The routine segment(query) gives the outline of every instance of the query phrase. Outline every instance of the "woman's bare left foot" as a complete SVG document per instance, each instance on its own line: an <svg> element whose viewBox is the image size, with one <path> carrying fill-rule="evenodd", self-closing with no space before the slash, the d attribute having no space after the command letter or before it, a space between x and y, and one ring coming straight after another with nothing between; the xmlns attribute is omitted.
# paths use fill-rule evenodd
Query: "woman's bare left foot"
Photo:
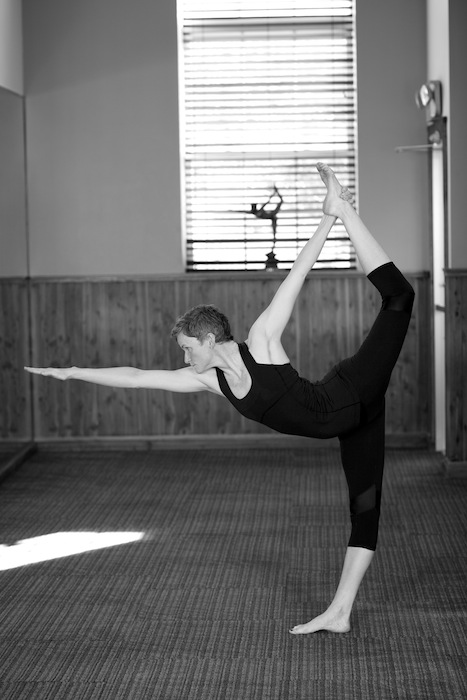
<svg viewBox="0 0 467 700"><path fill-rule="evenodd" d="M296 635L313 633L319 631L327 631L342 634L350 631L350 625L348 616L338 612L327 611L313 619L307 623L297 625L290 630L290 633Z"/></svg>
<svg viewBox="0 0 467 700"><path fill-rule="evenodd" d="M352 204L354 197L348 188L341 185L338 180L333 170L326 164L319 162L316 166L321 178L327 189L327 193L323 205L323 212L326 214L340 217L345 207L345 202Z"/></svg>

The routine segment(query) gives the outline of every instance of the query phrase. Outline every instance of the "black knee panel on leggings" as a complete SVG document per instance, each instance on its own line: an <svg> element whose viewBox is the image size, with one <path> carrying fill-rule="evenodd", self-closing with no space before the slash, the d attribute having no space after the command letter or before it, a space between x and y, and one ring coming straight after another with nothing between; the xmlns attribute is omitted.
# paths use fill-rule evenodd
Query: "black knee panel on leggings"
<svg viewBox="0 0 467 700"><path fill-rule="evenodd" d="M364 492L352 498L350 502L351 521L352 527L350 539L348 545L351 546L366 548L372 550L376 550L380 510L381 494L376 488L375 483Z"/></svg>
<svg viewBox="0 0 467 700"><path fill-rule="evenodd" d="M415 296L414 289L394 264L395 263L389 262L373 270L368 276L369 281L377 288L382 297L382 308L385 310L402 311L411 313Z"/></svg>
<svg viewBox="0 0 467 700"><path fill-rule="evenodd" d="M348 546L365 548L374 551L376 551L378 534L380 513L379 509L375 508L364 513L351 515L351 522L352 528Z"/></svg>

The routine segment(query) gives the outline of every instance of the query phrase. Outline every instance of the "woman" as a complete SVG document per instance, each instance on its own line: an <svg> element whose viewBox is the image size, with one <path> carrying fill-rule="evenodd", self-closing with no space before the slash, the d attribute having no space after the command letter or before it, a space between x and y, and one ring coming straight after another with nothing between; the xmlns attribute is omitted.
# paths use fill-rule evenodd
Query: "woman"
<svg viewBox="0 0 467 700"><path fill-rule="evenodd" d="M413 289L369 232L352 206L352 197L347 189L341 186L331 168L319 162L317 168L328 191L322 207L324 215L313 237L307 242L270 304L252 325L245 343L238 344L233 340L227 318L213 306L197 306L179 319L172 332L184 354L188 367L176 370L142 370L122 367L97 369L83 368L25 368L31 372L64 380L71 378L117 387L140 387L182 392L208 391L224 396L244 415L281 432L323 438L339 436L342 462L348 484L352 527L340 581L335 595L327 610L317 617L292 629L292 634L304 634L322 630L342 633L350 630L350 614L359 587L376 549L384 460L384 395L408 328L414 297ZM302 379L292 367L281 342L281 338L307 274L316 261L328 234L337 217L341 219L353 244L364 272L382 295L382 307L367 338L354 356L339 363L318 383Z"/></svg>

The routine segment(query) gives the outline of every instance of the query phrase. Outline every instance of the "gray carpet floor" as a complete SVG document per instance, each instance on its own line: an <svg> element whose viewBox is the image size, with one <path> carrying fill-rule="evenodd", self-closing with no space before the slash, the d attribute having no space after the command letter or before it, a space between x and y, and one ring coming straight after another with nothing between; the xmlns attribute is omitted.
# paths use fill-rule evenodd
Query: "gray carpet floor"
<svg viewBox="0 0 467 700"><path fill-rule="evenodd" d="M216 450L178 451L83 453L39 452L0 484L0 581L0 697L4 700L136 700L154 698L165 700L395 700L459 700L467 697L466 656L467 479L443 477L437 454L416 451L388 451L379 549L356 600L350 633L341 636L325 632L296 638L287 629L320 613L330 601L338 579L349 531L345 482L335 450ZM109 533L140 533L135 540L116 545Z"/></svg>

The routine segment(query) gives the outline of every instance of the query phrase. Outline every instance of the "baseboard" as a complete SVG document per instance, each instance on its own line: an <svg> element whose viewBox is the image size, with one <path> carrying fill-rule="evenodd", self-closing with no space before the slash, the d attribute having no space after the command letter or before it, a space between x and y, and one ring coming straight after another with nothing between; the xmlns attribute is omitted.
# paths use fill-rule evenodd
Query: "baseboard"
<svg viewBox="0 0 467 700"><path fill-rule="evenodd" d="M453 461L446 457L444 457L442 461L442 469L444 474L448 477L467 477L467 461Z"/></svg>
<svg viewBox="0 0 467 700"><path fill-rule="evenodd" d="M9 474L15 470L30 456L37 450L37 445L33 442L29 442L26 444L21 445L13 455L4 462L0 464L0 480L6 478Z"/></svg>
<svg viewBox="0 0 467 700"><path fill-rule="evenodd" d="M158 436L124 437L68 438L46 439L38 441L39 449L52 451L66 449L72 451L81 450L139 450L137 451L188 449L244 449L261 448L286 449L294 447L308 448L313 447L338 447L338 440L322 440L277 434L217 435L198 435Z"/></svg>
<svg viewBox="0 0 467 700"><path fill-rule="evenodd" d="M261 433L257 434L214 435L140 436L51 438L36 439L39 449L51 451L68 450L72 451L119 450L139 450L137 451L184 449L289 449L295 448L320 449L339 448L339 442L337 438L326 440L286 435L275 433ZM391 449L429 449L429 441L427 435L411 434L392 434L386 436L386 446Z"/></svg>

